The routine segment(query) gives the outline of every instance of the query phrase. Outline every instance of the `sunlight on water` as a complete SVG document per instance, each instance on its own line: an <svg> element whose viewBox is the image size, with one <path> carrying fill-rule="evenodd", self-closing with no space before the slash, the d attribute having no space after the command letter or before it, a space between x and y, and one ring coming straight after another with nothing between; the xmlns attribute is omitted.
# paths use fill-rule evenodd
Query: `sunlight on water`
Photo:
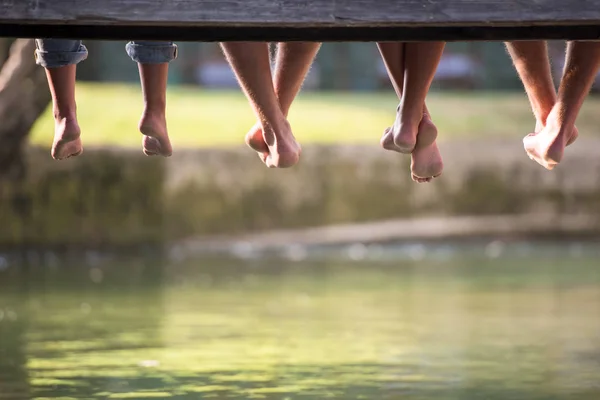
<svg viewBox="0 0 600 400"><path fill-rule="evenodd" d="M596 257L574 257L554 246L556 255L536 261L534 254L510 257L494 247L483 256L463 251L451 258L419 257L417 261L393 256L387 249L379 249L380 261L369 260L363 248L359 262L337 259L286 261L279 259L256 259L252 261L213 258L168 265L137 260L124 260L91 266L9 266L0 272L0 399L196 399L203 398L226 399L430 399L598 399L600 392L600 277Z"/></svg>

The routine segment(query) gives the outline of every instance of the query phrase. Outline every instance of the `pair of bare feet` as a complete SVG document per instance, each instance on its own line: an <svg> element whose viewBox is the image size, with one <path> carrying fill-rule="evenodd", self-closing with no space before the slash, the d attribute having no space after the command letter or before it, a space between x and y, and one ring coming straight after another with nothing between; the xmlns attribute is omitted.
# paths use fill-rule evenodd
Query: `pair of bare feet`
<svg viewBox="0 0 600 400"><path fill-rule="evenodd" d="M445 46L443 42L411 43L391 42L377 44L394 89L400 101L393 126L385 130L380 142L384 149L406 154L411 154L411 176L414 181L420 183L430 182L435 178L441 175L443 170L443 162L437 143L437 129L433 122L425 101Z"/></svg>
<svg viewBox="0 0 600 400"><path fill-rule="evenodd" d="M265 165L270 168L288 168L294 166L299 162L301 153L301 146L296 140L292 132L290 124L286 119L280 122L278 127L274 127L264 122L257 122L245 136L245 141L248 146L257 152L260 158Z"/></svg>
<svg viewBox="0 0 600 400"><path fill-rule="evenodd" d="M396 121L393 126L385 130L380 142L382 147L387 150L395 151L404 154L411 154L411 174L412 180L418 183L426 183L441 175L443 168L443 161L436 141L437 137L437 128L432 121L430 115L424 113L420 121L416 124L402 124L400 114L397 115Z"/></svg>
<svg viewBox="0 0 600 400"><path fill-rule="evenodd" d="M168 157L172 155L172 147L168 135L165 115L158 113L144 112L139 124L139 129L143 136L142 145L144 154L151 156L158 155ZM59 160L67 159L82 154L83 150L81 135L81 131L77 120L76 115L65 117L55 114L55 131L51 154L54 159Z"/></svg>
<svg viewBox="0 0 600 400"><path fill-rule="evenodd" d="M566 147L573 143L579 135L575 122L585 98L589 92L600 66L600 42L568 42L563 74L557 93L552 79L547 44L543 41L507 42L507 48L527 93L536 121L535 131L522 140L528 157L550 171L562 161Z"/></svg>
<svg viewBox="0 0 600 400"><path fill-rule="evenodd" d="M556 115L551 113L545 123L538 120L535 127L535 131L529 134L523 138L523 142L524 148L529 158L549 170L554 169L561 161L564 154L565 148L575 142L579 136L577 128L574 125L570 132L566 132L561 126Z"/></svg>
<svg viewBox="0 0 600 400"><path fill-rule="evenodd" d="M77 120L75 95L76 65L68 65L63 67L53 68L47 68L46 72L53 103L55 126L55 131L51 154L54 159L61 160L81 155L83 151L80 128ZM160 155L168 158L172 153L172 148L168 134L166 119L166 91L168 72L168 62L158 64L139 64L145 107L139 125L139 129L143 136L142 143L144 153L149 156Z"/></svg>
<svg viewBox="0 0 600 400"><path fill-rule="evenodd" d="M310 42L300 42L278 43L274 71L272 72L267 43L249 42L230 42L221 44L222 49L240 84L256 116L258 121L245 136L245 143L257 152L264 164L271 168L288 168L298 164L301 153L301 147L295 138L287 118L290 107L298 93L321 44Z"/></svg>

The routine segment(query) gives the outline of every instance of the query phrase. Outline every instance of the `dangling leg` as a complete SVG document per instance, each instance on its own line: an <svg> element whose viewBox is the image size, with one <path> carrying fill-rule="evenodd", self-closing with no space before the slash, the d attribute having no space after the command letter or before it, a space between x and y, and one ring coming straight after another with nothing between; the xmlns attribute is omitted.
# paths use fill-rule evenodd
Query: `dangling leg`
<svg viewBox="0 0 600 400"><path fill-rule="evenodd" d="M269 154L265 161L267 166L284 168L293 166L298 162L301 150L293 135L289 124L281 109L273 86L268 51L268 44L264 43L244 42L228 42L221 45L228 61L232 67L240 84L250 103L261 125L264 140L269 150Z"/></svg>
<svg viewBox="0 0 600 400"><path fill-rule="evenodd" d="M436 143L437 129L433 123L429 112L424 102L428 90L444 45L435 43L428 47L422 48L423 44L410 44L410 56L414 58L408 66L407 44L401 43L377 43L394 88L400 101L394 126L385 130L381 143L385 149L397 151L403 153L412 152L411 168L412 178L417 182L429 182L432 178L440 175L443 169L442 158ZM420 118L416 126L416 132L410 127L411 113L415 112L419 99L423 99L421 105ZM432 68L427 68L421 73L415 72L415 67L418 71L420 62L428 62ZM408 84L406 68L410 68L410 74L411 80L407 97L404 84ZM417 85L420 80L422 86ZM403 123L403 119L409 123Z"/></svg>
<svg viewBox="0 0 600 400"><path fill-rule="evenodd" d="M172 155L172 147L168 134L166 118L166 91L167 87L169 63L177 57L177 46L171 42L134 41L127 44L126 49L133 61L137 62L140 76L144 101L144 109L139 124L139 129L143 136L142 144L144 153L149 156L160 155L167 157Z"/></svg>
<svg viewBox="0 0 600 400"><path fill-rule="evenodd" d="M524 86L533 112L536 120L535 131L529 135L534 135L541 131L546 124L546 120L556 101L556 91L552 77L547 45L546 41L517 41L515 42L507 42L506 47L512 59L516 70ZM567 143L567 146L577 139L578 135L577 129L575 128Z"/></svg>
<svg viewBox="0 0 600 400"><path fill-rule="evenodd" d="M87 50L79 40L47 39L36 39L36 57L37 63L45 68L53 105L53 112L55 123L55 131L51 154L54 159L60 160L76 156L82 153L83 149L80 137L80 130L77 119L75 95L76 73L76 65L87 57Z"/></svg>
<svg viewBox="0 0 600 400"><path fill-rule="evenodd" d="M283 115L287 118L290 107L301 88L302 84L321 45L321 43L307 42L278 43L277 55L273 80L274 89ZM264 140L260 122L257 122L246 135L246 143L258 153L265 162L269 153L268 148Z"/></svg>
<svg viewBox="0 0 600 400"><path fill-rule="evenodd" d="M168 72L168 63L163 63L159 64L139 64L139 71L142 84L144 100L144 110L139 123L139 129L143 136L143 150L146 155L161 155L167 157L172 155L172 146L168 134L166 119L166 91Z"/></svg>
<svg viewBox="0 0 600 400"><path fill-rule="evenodd" d="M425 100L433 79L445 46L445 42L429 42L427 43L406 43L406 49L404 87L403 98L400 105L400 111L401 119L408 122L402 126L410 127L417 123L417 133L415 146L412 154L411 165L412 179L418 182L428 182L433 178L441 175L443 168L442 158L436 143L437 135L437 129L425 104ZM413 127L406 132L413 133Z"/></svg>
<svg viewBox="0 0 600 400"><path fill-rule="evenodd" d="M547 169L552 170L562 159L565 148L572 136L575 126L576 119L583 103L593 83L600 66L600 42L569 42L567 50L566 64L559 88L557 101L547 117L545 127L537 135L529 135L524 138L524 146L526 151L531 158Z"/></svg>

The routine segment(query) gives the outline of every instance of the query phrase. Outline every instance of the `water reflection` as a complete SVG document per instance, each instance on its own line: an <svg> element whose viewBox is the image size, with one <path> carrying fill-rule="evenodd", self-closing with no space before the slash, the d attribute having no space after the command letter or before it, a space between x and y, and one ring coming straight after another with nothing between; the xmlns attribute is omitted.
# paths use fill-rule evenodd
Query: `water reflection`
<svg viewBox="0 0 600 400"><path fill-rule="evenodd" d="M585 249L575 258L564 248L550 257L537 258L535 252L523 253L495 245L476 251L453 248L452 257L432 257L430 252L411 249L418 257L393 257L398 248L384 246L377 249L378 260L369 259L372 249L354 247L350 253L354 261L332 257L310 258L310 254L296 260L211 258L167 265L160 262L133 259L98 262L85 266L60 262L56 267L12 265L0 271L0 398L59 398L290 399L357 398L462 399L596 399L600 394L600 281L596 257L588 256ZM8 311L18 316L17 321L8 318Z"/></svg>
<svg viewBox="0 0 600 400"><path fill-rule="evenodd" d="M24 305L20 302L21 297L16 295L16 290L24 288L17 287L10 291L2 288L0 308L0 399L30 399L29 386L29 380L26 367L25 342L25 334L27 327L27 314L24 310Z"/></svg>

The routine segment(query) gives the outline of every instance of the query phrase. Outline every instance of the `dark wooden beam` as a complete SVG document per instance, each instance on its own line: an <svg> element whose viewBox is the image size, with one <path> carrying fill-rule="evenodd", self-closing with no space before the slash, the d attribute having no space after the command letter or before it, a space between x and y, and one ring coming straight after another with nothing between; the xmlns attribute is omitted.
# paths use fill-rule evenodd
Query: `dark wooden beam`
<svg viewBox="0 0 600 400"><path fill-rule="evenodd" d="M282 41L297 40L336 41L435 40L592 39L600 39L600 0L317 0L0 0L0 37L68 37L88 39L159 39L213 41L246 40Z"/></svg>
<svg viewBox="0 0 600 400"><path fill-rule="evenodd" d="M195 26L191 27L105 26L71 25L24 25L0 23L0 37L41 38L49 37L58 38L121 40L130 40L134 39L213 42L242 40L247 41L314 41L327 42L350 41L368 42L395 41L432 41L436 40L453 41L492 41L545 39L550 40L594 40L600 38L600 25L596 26L474 27L420 27L416 28L398 27L371 28L367 27L308 28L262 27Z"/></svg>

